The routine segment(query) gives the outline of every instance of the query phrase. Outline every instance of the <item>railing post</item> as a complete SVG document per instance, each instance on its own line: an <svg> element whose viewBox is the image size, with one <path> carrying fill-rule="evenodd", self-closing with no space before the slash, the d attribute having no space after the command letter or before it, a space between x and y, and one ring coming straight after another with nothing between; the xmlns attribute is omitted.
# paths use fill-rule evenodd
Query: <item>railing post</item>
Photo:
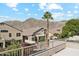
<svg viewBox="0 0 79 59"><path fill-rule="evenodd" d="M5 40L3 38L3 48L5 48Z"/></svg>
<svg viewBox="0 0 79 59"><path fill-rule="evenodd" d="M22 57L24 54L24 48L22 46L21 55Z"/></svg>

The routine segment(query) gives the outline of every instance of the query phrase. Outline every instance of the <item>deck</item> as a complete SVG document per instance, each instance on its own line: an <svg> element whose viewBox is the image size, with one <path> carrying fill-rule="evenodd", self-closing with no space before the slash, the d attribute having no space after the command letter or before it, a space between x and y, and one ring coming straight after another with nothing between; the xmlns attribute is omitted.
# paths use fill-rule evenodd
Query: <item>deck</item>
<svg viewBox="0 0 79 59"><path fill-rule="evenodd" d="M40 50L35 50L35 45L30 46L26 47L24 47L16 49L6 51L2 52L0 52L0 56L49 56L53 55L62 50L65 49L66 45L66 43L62 41L54 41L50 42L53 43L53 45L52 43L53 47L45 49L46 48L44 48ZM50 46L51 46L51 45L50 44Z"/></svg>

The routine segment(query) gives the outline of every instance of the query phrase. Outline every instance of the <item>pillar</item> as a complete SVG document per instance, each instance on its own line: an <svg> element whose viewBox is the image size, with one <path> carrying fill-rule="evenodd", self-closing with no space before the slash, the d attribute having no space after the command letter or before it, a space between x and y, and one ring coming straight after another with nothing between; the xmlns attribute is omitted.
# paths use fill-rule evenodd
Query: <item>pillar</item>
<svg viewBox="0 0 79 59"><path fill-rule="evenodd" d="M28 36L28 40L32 41L32 36Z"/></svg>
<svg viewBox="0 0 79 59"><path fill-rule="evenodd" d="M3 40L3 48L5 48L5 40Z"/></svg>
<svg viewBox="0 0 79 59"><path fill-rule="evenodd" d="M50 44L49 42L49 48L52 48L54 43L54 40L49 40Z"/></svg>
<svg viewBox="0 0 79 59"><path fill-rule="evenodd" d="M39 36L35 36L37 37L37 42L36 45L37 43L37 48L40 49L39 38Z"/></svg>

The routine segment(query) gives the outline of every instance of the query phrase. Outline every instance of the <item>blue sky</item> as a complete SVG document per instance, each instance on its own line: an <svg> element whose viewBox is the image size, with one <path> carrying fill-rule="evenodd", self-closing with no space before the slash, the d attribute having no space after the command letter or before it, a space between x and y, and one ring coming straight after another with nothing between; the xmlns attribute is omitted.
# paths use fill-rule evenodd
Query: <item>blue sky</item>
<svg viewBox="0 0 79 59"><path fill-rule="evenodd" d="M55 21L68 20L72 18L79 18L79 4L77 3L0 3L0 22L7 21L12 20L10 21L17 20L23 21L31 17L39 19L41 19L41 18L43 15L45 11L47 11L51 12L53 17Z"/></svg>

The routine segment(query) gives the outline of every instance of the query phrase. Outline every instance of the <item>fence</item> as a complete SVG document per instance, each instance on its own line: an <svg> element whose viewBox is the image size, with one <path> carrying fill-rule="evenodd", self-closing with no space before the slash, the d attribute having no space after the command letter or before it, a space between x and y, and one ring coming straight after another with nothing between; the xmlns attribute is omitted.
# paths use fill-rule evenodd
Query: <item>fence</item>
<svg viewBox="0 0 79 59"><path fill-rule="evenodd" d="M36 53L30 55L33 56L50 56L58 52L66 47L66 43L62 43L62 44L56 46L52 48L46 50L46 49Z"/></svg>
<svg viewBox="0 0 79 59"><path fill-rule="evenodd" d="M61 43L63 44L60 44L54 47L48 49L44 49L40 51L38 51L34 53L34 50L33 50L35 47L35 45L24 47L19 48L15 49L2 52L0 52L0 56L49 56L54 54L58 52L66 47L66 43Z"/></svg>
<svg viewBox="0 0 79 59"><path fill-rule="evenodd" d="M0 56L27 56L33 53L33 48L34 50L35 45L30 46L24 47L19 48L6 51L2 52L0 52Z"/></svg>

